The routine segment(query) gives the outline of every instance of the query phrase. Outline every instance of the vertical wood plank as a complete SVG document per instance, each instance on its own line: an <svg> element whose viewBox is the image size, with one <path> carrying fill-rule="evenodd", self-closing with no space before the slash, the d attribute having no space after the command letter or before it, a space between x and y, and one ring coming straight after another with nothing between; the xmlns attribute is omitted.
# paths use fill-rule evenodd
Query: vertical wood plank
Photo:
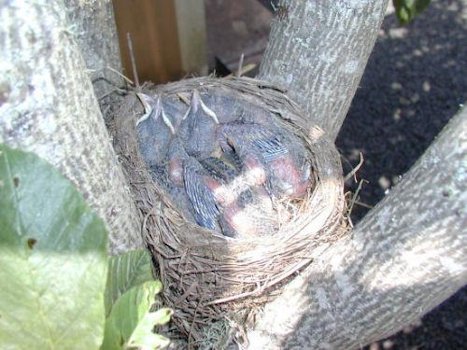
<svg viewBox="0 0 467 350"><path fill-rule="evenodd" d="M175 0L175 5L180 46L180 52L183 69L185 73L197 73L201 75L206 75L208 71L207 58L207 43L204 0Z"/></svg>
<svg viewBox="0 0 467 350"><path fill-rule="evenodd" d="M171 0L113 0L123 64L124 68L124 74L132 78L131 62L125 33L131 33L135 58L140 81L152 81L156 83L161 83L179 79L188 73L194 73L203 72L203 57L205 67L205 41L204 6L203 2L198 0L191 2Z"/></svg>

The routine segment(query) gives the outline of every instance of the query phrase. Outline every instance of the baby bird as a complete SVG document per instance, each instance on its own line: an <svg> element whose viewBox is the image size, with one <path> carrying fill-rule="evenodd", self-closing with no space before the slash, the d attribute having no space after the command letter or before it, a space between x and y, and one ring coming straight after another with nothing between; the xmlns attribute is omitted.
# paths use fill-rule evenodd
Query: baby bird
<svg viewBox="0 0 467 350"><path fill-rule="evenodd" d="M193 92L190 106L183 118L183 121L181 126L182 130L188 129L188 138L186 144L186 150L188 154L197 158L198 159L203 159L209 157L217 147L216 136L216 130L219 123L217 115L208 107L204 104L198 91L193 89Z"/></svg>
<svg viewBox="0 0 467 350"><path fill-rule="evenodd" d="M238 198L223 208L222 215L219 221L224 235L232 237L236 237L240 236L247 237L253 237L265 234L271 234L276 229L277 223L275 212L269 195L263 186L259 186L242 192Z"/></svg>
<svg viewBox="0 0 467 350"><path fill-rule="evenodd" d="M194 209L194 216L197 224L203 227L220 232L220 228L218 224L219 209L216 203L216 200L212 190L215 184L211 181L216 181L209 176L197 160L192 157L190 157L184 161L184 181L186 193L192 204Z"/></svg>
<svg viewBox="0 0 467 350"><path fill-rule="evenodd" d="M274 160L269 163L270 170L272 174L269 179L270 186L274 194L275 193L281 192L292 199L301 198L306 194L311 182L311 164L307 161L303 159L300 163L295 155L290 157L281 157Z"/></svg>
<svg viewBox="0 0 467 350"><path fill-rule="evenodd" d="M231 123L222 125L219 135L221 148L228 152L229 147L235 151L242 160L247 171L252 174L252 180L257 185L261 185L267 181L268 188L274 196L280 197L285 195L294 198L302 196L305 194L309 184L309 169L303 168L298 158L289 151L286 142L291 144L284 135L277 132L274 133L264 126L253 123Z"/></svg>
<svg viewBox="0 0 467 350"><path fill-rule="evenodd" d="M219 223L223 234L230 237L243 236L253 236L262 234L266 232L271 233L274 229L272 223L275 219L275 214L271 200L269 195L263 186L254 186L249 185L245 175L228 163L221 159L210 157L200 162L204 167L214 178L205 182L213 194L220 211Z"/></svg>
<svg viewBox="0 0 467 350"><path fill-rule="evenodd" d="M215 178L223 181L228 183L234 180L236 177L240 175L240 168L238 168L227 159L223 159L214 157L209 157L200 161L200 162L205 169Z"/></svg>
<svg viewBox="0 0 467 350"><path fill-rule="evenodd" d="M166 167L162 166L154 166L150 168L152 177L155 182L162 186L164 190L168 193L173 205L177 207L186 220L190 221L195 223L194 213L193 208L190 201L187 196L183 183L181 186L177 186L169 179L169 175Z"/></svg>
<svg viewBox="0 0 467 350"><path fill-rule="evenodd" d="M184 183L184 172L183 167L184 163L189 157L184 148L181 141L177 138L174 138L169 146L168 153L168 170L169 178L172 182L172 183L178 187L183 187Z"/></svg>
<svg viewBox="0 0 467 350"><path fill-rule="evenodd" d="M175 132L174 128L169 118L166 114L162 106L160 97L158 96L155 98L145 94L140 93L136 95L140 98L145 110L145 114L138 120L136 124L139 148L144 160L150 167L159 164L166 157L168 146Z"/></svg>

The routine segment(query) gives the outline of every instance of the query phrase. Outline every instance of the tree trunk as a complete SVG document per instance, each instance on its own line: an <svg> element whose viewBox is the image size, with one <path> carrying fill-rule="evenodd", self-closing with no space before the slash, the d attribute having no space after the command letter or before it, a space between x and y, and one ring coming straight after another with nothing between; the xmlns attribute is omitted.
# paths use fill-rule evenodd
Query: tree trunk
<svg viewBox="0 0 467 350"><path fill-rule="evenodd" d="M43 1L31 3L20 1L9 1L0 8L0 141L14 147L34 152L51 163L76 185L87 201L105 221L110 232L110 244L109 249L112 254L132 248L141 247L143 243L137 218L137 214L122 172L115 155L82 58L74 39L73 27L66 20L66 11L60 1Z"/></svg>
<svg viewBox="0 0 467 350"><path fill-rule="evenodd" d="M259 77L286 89L289 96L301 105L309 117L310 126L316 124L329 133L331 140L335 139L346 115L365 68L369 56L372 50L387 7L387 0L335 1L305 1L285 0L276 13L276 19L273 24L270 36L270 40L261 64Z"/></svg>
<svg viewBox="0 0 467 350"><path fill-rule="evenodd" d="M122 72L121 60L113 8L111 0L92 1L72 0L65 0L65 4L69 21L72 25L71 30L79 47L95 91L96 96L99 100L110 92L123 85L123 78L109 68L118 72Z"/></svg>
<svg viewBox="0 0 467 350"><path fill-rule="evenodd" d="M453 294L467 282L467 108L464 108L445 128L421 158L405 176L401 183L388 194L386 198L371 211L354 230L351 236L330 247L317 257L310 267L288 285L284 293L266 307L258 322L255 330L250 332L251 349L319 349L354 349L392 334L419 318Z"/></svg>

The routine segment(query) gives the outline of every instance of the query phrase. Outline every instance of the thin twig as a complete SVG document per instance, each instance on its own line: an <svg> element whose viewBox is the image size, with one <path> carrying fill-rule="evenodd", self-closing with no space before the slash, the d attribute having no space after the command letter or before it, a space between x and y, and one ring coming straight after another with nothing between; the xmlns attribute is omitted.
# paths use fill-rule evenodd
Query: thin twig
<svg viewBox="0 0 467 350"><path fill-rule="evenodd" d="M191 339L194 338L192 334L194 328L193 327L194 324L196 320L197 312L198 314L198 309L202 304L203 300L203 296L202 295L194 311L193 318L190 326L190 330L188 336L189 349L191 344ZM195 340L196 342L196 339Z"/></svg>
<svg viewBox="0 0 467 350"><path fill-rule="evenodd" d="M353 175L356 183L357 181L357 180L355 176L354 176L359 169L360 169L363 164L364 160L362 152L359 152L360 158L360 160L358 164L355 168L351 169L353 170L345 176L344 181L345 182L351 178Z"/></svg>
<svg viewBox="0 0 467 350"><path fill-rule="evenodd" d="M120 72L109 66L108 66L105 68L113 72L121 77L130 84L133 85L134 85L133 81L124 75Z"/></svg>
<svg viewBox="0 0 467 350"><path fill-rule="evenodd" d="M368 209L372 209L373 207L373 206L357 200L355 200L354 204L364 207Z"/></svg>
<svg viewBox="0 0 467 350"><path fill-rule="evenodd" d="M352 212L355 203L356 203L358 195L361 190L363 183L368 183L368 181L363 179L359 182L359 184L355 193L353 196L348 209L348 213L347 215L349 219L349 221L352 227L353 227L353 225L350 219L351 212Z"/></svg>
<svg viewBox="0 0 467 350"><path fill-rule="evenodd" d="M244 60L244 53L242 53L240 57L240 61L239 62L237 71L237 75L236 75L238 78L241 77L242 73L242 69Z"/></svg>
<svg viewBox="0 0 467 350"><path fill-rule="evenodd" d="M253 63L249 63L249 64L243 66L242 70L240 75L242 76L256 68L257 64ZM234 76L232 73L226 76L225 77L225 78L229 78ZM238 75L236 74L235 74L236 77Z"/></svg>
<svg viewBox="0 0 467 350"><path fill-rule="evenodd" d="M126 90L118 88L116 88L106 93L99 97L98 96L98 101L100 101L106 97L116 92L118 92L125 93L126 91Z"/></svg>
<svg viewBox="0 0 467 350"><path fill-rule="evenodd" d="M197 288L198 288L198 284L195 280L195 282L191 284L187 290L185 291L183 295L178 298L177 299L175 302L176 304L180 304Z"/></svg>
<svg viewBox="0 0 467 350"><path fill-rule="evenodd" d="M127 41L129 52L132 68L133 72L133 76L136 86L137 89L141 89L140 88L139 80L136 67L135 57L132 44L131 36L129 32L127 32Z"/></svg>

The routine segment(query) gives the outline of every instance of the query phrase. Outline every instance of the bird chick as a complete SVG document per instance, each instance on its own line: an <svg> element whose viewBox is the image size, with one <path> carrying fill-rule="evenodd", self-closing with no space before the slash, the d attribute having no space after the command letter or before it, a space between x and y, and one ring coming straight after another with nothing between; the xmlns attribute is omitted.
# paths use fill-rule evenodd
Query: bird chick
<svg viewBox="0 0 467 350"><path fill-rule="evenodd" d="M273 159L288 153L287 148L281 143L279 138L260 125L252 123L247 124L241 123L231 123L222 125L219 135L219 142L221 147L226 154L230 154L235 153L241 160L246 171L248 181L250 185L261 185L266 182L268 174L267 163Z"/></svg>
<svg viewBox="0 0 467 350"><path fill-rule="evenodd" d="M197 90L193 90L190 106L183 118L184 124L180 127L184 129L188 128L189 135L186 144L186 150L188 154L197 158L198 159L203 159L208 157L218 148L216 140L216 130L219 123L217 115L210 108L206 106Z"/></svg>
<svg viewBox="0 0 467 350"><path fill-rule="evenodd" d="M233 164L236 168L245 170L245 175L243 178L247 185L251 186L262 185L266 180L266 170L260 158L260 156L247 149L251 145L247 142L243 142L240 135L234 135L230 137L233 128L232 124L225 124L220 127L218 136L219 144L223 152L223 157ZM241 124L233 124L237 126Z"/></svg>
<svg viewBox="0 0 467 350"><path fill-rule="evenodd" d="M267 162L277 157L288 153L288 149L282 142L282 136L275 133L273 133L263 126L255 123L247 123L235 122L235 123L222 124L219 134L221 146L228 148L228 145L236 151L242 159L247 155L254 154L256 158L260 158Z"/></svg>
<svg viewBox="0 0 467 350"><path fill-rule="evenodd" d="M272 182L276 181L280 182L276 185L272 184L272 187L280 188L283 187L283 191L288 197L293 199L300 198L307 194L308 190L314 183L314 179L312 175L312 165L307 155L308 152L303 143L297 138L293 138L291 137L288 142L288 145L290 157L282 159L280 158L272 162L271 167L272 171L276 173L275 177L271 178Z"/></svg>
<svg viewBox="0 0 467 350"><path fill-rule="evenodd" d="M219 221L224 235L232 237L252 237L267 234L271 234L276 229L277 221L272 202L266 190L262 187L257 187L249 190L242 193L237 200L229 204L223 208L221 217Z"/></svg>
<svg viewBox="0 0 467 350"><path fill-rule="evenodd" d="M290 198L294 199L303 197L306 194L310 184L310 167L309 163L304 163L302 167L299 168L292 157L282 157L272 160L269 164L271 175L269 179L269 183L272 190L276 195L282 193Z"/></svg>
<svg viewBox="0 0 467 350"><path fill-rule="evenodd" d="M202 171L197 164L196 171L198 188L202 189L198 192L203 194L202 198L196 199L195 202L200 202L200 205L195 205L195 212L199 206L198 215L198 223L202 226L211 228L209 225L215 221L214 227L226 236L233 237L240 235L253 235L258 232L261 225L261 215L250 215L254 212L251 205L247 208L249 204L261 202L264 209L268 204L263 201L264 197L271 203L270 199L266 191L262 192L253 193L249 187L244 185L245 181L242 180L239 172L221 160L216 158L211 157L199 162L205 166L206 171ZM200 220L205 220L201 224Z"/></svg>
<svg viewBox="0 0 467 350"><path fill-rule="evenodd" d="M155 98L145 94L139 93L138 95L145 109L145 114L138 120L136 124L139 148L144 160L150 167L159 164L166 156L169 143L175 132L174 128L169 118L166 114L162 106L160 97L158 96Z"/></svg>
<svg viewBox="0 0 467 350"><path fill-rule="evenodd" d="M177 207L186 220L196 223L194 216L193 208L189 199L185 191L184 186L174 186L173 182L169 180L169 175L166 167L161 165L162 166L154 166L150 167L150 172L152 177L154 181L162 187L169 196L173 206Z"/></svg>
<svg viewBox="0 0 467 350"><path fill-rule="evenodd" d="M184 176L184 168L183 170L184 161L190 157L186 152L181 142L178 138L174 138L171 142L168 149L168 172L169 178L176 186L181 187L184 185L183 174Z"/></svg>
<svg viewBox="0 0 467 350"><path fill-rule="evenodd" d="M230 123L222 126L220 133L220 144L223 149L230 147L237 153L242 160L246 169L251 173L252 180L257 186L267 181L268 187L273 195L277 197L287 196L294 197L299 197L304 195L309 184L309 169L303 168L294 152L301 152L303 149L295 149L291 153L286 144L292 145L292 143L283 135L278 132L274 132L261 125L253 123Z"/></svg>
<svg viewBox="0 0 467 350"><path fill-rule="evenodd" d="M227 159L223 158L209 157L199 161L202 165L213 177L226 182L230 182L236 178L240 173L240 168L238 168Z"/></svg>
<svg viewBox="0 0 467 350"><path fill-rule="evenodd" d="M222 89L210 89L208 94L203 98L203 102L208 105L217 116L220 123L228 123L236 121L245 113L245 102L242 98L240 94L229 91L228 92ZM247 110L250 106L250 104L247 104Z"/></svg>
<svg viewBox="0 0 467 350"><path fill-rule="evenodd" d="M210 181L214 180L208 176L205 171L196 159L190 157L184 161L184 181L186 193L192 204L194 209L194 215L196 223L201 226L213 230L221 231L218 223L219 210L213 193L211 189L213 185Z"/></svg>
<svg viewBox="0 0 467 350"><path fill-rule="evenodd" d="M173 126L174 130L174 134L182 140L186 142L187 134L184 135L180 127L182 123L184 114L186 113L186 105L179 100L181 99L177 99L172 96L162 98L162 106L167 116L169 116Z"/></svg>

